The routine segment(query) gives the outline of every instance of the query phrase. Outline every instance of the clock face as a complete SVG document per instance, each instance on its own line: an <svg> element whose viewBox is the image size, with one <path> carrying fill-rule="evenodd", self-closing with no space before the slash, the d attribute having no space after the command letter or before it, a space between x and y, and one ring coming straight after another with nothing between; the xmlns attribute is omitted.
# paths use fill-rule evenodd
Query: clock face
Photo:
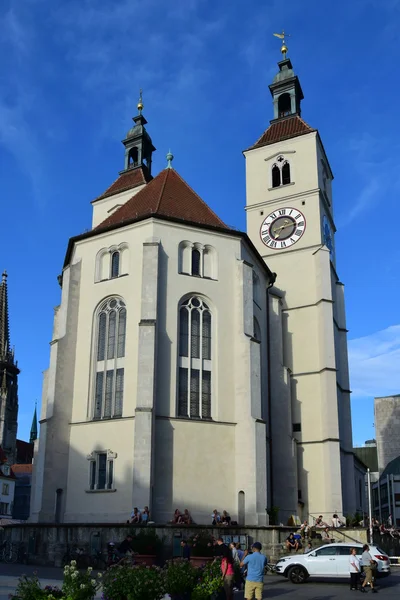
<svg viewBox="0 0 400 600"><path fill-rule="evenodd" d="M325 214L323 217L322 229L323 231L323 241L325 245L326 245L330 252L330 255L332 261L334 257L334 252L333 235L331 227L329 221L326 216Z"/></svg>
<svg viewBox="0 0 400 600"><path fill-rule="evenodd" d="M272 249L279 250L284 250L294 245L303 236L306 226L306 221L304 216L299 210L288 207L276 210L267 216L262 223L260 233L261 239L265 245Z"/></svg>

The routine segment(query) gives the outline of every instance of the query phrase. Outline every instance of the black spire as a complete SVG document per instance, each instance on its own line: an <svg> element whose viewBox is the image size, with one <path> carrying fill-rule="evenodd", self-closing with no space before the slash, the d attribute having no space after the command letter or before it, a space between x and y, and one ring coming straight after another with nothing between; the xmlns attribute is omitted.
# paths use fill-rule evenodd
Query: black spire
<svg viewBox="0 0 400 600"><path fill-rule="evenodd" d="M128 132L125 140L122 142L125 147L125 169L120 173L139 167L143 167L147 169L149 176L151 173L152 153L156 150L152 143L151 138L145 128L147 121L142 114L143 107L142 94L142 90L140 90L140 97L137 105L138 111L138 115L133 118L134 126Z"/></svg>

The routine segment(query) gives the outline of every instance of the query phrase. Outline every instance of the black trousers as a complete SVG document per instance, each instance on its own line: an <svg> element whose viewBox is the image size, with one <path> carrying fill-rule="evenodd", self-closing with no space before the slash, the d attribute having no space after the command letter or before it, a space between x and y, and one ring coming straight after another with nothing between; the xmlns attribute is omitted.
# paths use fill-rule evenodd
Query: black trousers
<svg viewBox="0 0 400 600"><path fill-rule="evenodd" d="M351 572L350 575L350 588L358 588L360 578L360 574L359 572L355 573Z"/></svg>

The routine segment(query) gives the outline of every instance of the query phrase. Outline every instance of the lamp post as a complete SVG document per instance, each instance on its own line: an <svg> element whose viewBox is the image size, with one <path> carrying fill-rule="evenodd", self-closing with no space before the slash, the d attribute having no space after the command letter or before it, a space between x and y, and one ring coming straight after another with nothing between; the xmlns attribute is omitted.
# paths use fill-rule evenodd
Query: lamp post
<svg viewBox="0 0 400 600"><path fill-rule="evenodd" d="M370 474L370 470L368 467L367 472L368 492L368 500L369 520L369 534L370 538L369 541L370 545L373 541L373 537L372 539L373 534L372 517L372 513L371 492L371 485Z"/></svg>

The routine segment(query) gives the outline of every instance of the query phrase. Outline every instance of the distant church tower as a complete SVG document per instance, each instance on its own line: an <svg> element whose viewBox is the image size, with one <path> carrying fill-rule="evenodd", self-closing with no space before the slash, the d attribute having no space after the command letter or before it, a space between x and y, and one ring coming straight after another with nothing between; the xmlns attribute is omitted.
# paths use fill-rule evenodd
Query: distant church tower
<svg viewBox="0 0 400 600"><path fill-rule="evenodd" d="M336 272L334 236L335 232L332 192L333 175L318 131L309 126L301 117L302 87L293 69L284 40L282 50L283 60L278 63L279 71L269 87L273 101L273 118L268 128L253 146L246 151L247 233L271 270L277 273L276 287L270 289L270 332L271 336L270 367L272 371L270 401L271 504L279 507L282 521L294 509L305 518L322 514L329 518L334 513L354 513L356 508L347 348L347 336L344 301L344 288ZM276 343L278 322L282 332L283 344ZM291 445L287 443L289 437L294 441Z"/></svg>
<svg viewBox="0 0 400 600"><path fill-rule="evenodd" d="M7 273L4 271L2 275L2 280L0 283L0 445L6 454L10 464L14 464L16 457L16 444L18 409L18 379L19 369L14 357L14 351L10 346L8 304Z"/></svg>

